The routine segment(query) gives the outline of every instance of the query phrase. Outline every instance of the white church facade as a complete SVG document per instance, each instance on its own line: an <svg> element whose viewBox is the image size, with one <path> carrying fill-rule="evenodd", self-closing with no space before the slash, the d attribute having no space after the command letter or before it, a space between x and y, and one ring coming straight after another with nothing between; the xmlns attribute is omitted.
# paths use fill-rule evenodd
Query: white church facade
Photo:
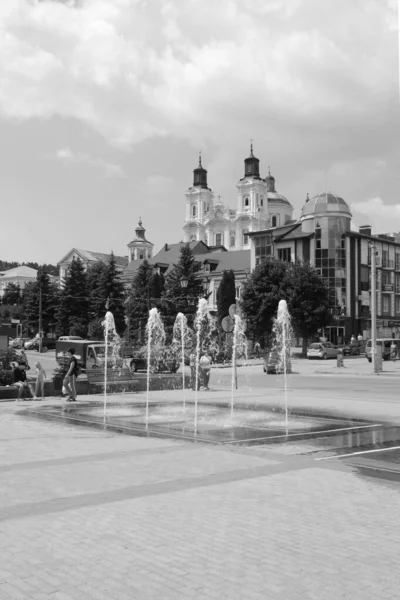
<svg viewBox="0 0 400 600"><path fill-rule="evenodd" d="M235 210L215 199L213 191L208 187L207 178L207 170L203 168L200 157L198 166L194 171L193 185L186 192L184 232L184 242L202 241L212 248L223 247L230 251L250 249L249 233L273 227L279 227L291 221L293 216L293 207L287 199L276 191L274 178L269 172L265 180L260 176L259 159L254 156L251 144L250 156L244 160L245 168L244 177L236 184L237 192L237 204Z"/></svg>

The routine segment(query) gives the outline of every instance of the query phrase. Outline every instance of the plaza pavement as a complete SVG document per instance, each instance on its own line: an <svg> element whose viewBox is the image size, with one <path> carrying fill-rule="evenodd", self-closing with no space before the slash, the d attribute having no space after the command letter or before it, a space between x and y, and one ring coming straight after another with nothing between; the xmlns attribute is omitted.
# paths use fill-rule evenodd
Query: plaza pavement
<svg viewBox="0 0 400 600"><path fill-rule="evenodd" d="M287 454L284 447L223 447L152 438L141 438L23 417L20 410L39 403L0 403L0 600L184 600L212 598L235 600L398 600L399 594L398 558L400 551L399 484L370 478L339 460L316 462L312 457ZM400 417L396 378L371 377L304 374L289 377L289 402L298 408L363 413L366 418L383 413L390 419ZM234 401L279 407L282 403L282 377L263 376L252 386L254 367L243 367ZM223 375L212 371L211 392L199 392L200 401L226 402L231 396ZM177 392L152 392L150 400L176 399ZM126 395L112 401L144 401L145 394ZM41 404L61 404L61 399L50 399ZM193 399L195 394L189 391L186 398Z"/></svg>

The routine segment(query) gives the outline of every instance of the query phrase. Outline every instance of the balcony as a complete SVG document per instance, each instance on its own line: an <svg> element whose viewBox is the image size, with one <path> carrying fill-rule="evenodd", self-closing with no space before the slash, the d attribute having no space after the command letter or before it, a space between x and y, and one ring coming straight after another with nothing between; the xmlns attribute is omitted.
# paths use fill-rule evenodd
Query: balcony
<svg viewBox="0 0 400 600"><path fill-rule="evenodd" d="M394 260L392 259L383 259L382 262L382 268L387 269L394 269ZM377 260L378 262L378 257ZM378 264L377 265L378 267Z"/></svg>

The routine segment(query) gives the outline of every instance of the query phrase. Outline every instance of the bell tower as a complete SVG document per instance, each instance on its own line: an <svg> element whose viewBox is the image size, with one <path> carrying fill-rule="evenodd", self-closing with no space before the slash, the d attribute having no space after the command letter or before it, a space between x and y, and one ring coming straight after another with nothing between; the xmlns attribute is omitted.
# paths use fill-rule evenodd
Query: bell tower
<svg viewBox="0 0 400 600"><path fill-rule="evenodd" d="M154 245L145 238L145 234L146 230L142 225L142 221L140 217L139 218L138 225L135 230L136 236L128 245L128 252L129 262L136 260L143 260L152 258L153 248Z"/></svg>
<svg viewBox="0 0 400 600"><path fill-rule="evenodd" d="M198 167L193 170L193 184L186 193L185 211L184 238L184 242L198 241L202 241L206 242L205 235L205 224L213 208L214 198L212 190L208 187L207 176L207 171L202 165L201 153L199 153L199 162Z"/></svg>

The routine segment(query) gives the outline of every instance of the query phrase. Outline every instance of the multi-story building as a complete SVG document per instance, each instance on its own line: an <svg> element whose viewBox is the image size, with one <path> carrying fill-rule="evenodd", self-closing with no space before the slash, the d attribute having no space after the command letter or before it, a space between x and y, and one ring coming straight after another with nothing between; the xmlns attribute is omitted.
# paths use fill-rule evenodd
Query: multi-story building
<svg viewBox="0 0 400 600"><path fill-rule="evenodd" d="M328 288L331 307L334 318L334 324L326 329L325 334L330 341L337 343L348 340L352 334L362 334L365 339L370 337L371 329L370 305L371 301L370 281L371 277L371 245L377 253L377 336L392 336L400 333L400 233L372 235L371 227L367 225L360 227L358 232L351 230L351 213L349 205L341 198L331 193L323 193L305 201L299 220L282 227L273 227L250 234L251 244L251 270L267 257L272 256L288 261L307 261L319 271Z"/></svg>

